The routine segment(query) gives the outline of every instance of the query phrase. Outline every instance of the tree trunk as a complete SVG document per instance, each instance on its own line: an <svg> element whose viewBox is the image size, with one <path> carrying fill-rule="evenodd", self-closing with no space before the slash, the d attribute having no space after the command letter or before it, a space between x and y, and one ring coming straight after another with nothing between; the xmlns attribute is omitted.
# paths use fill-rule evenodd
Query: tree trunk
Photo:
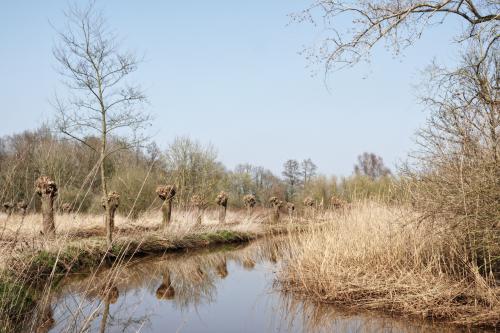
<svg viewBox="0 0 500 333"><path fill-rule="evenodd" d="M219 212L218 216L219 220L219 223L224 224L225 222L227 207L226 205L219 205Z"/></svg>
<svg viewBox="0 0 500 333"><path fill-rule="evenodd" d="M279 222L280 214L280 209L278 205L277 205L273 206L272 222L276 223Z"/></svg>
<svg viewBox="0 0 500 333"><path fill-rule="evenodd" d="M43 193L41 197L42 206L41 207L42 211L43 227L43 235L51 237L55 236L54 212L53 203L54 205L54 197L49 193Z"/></svg>
<svg viewBox="0 0 500 333"><path fill-rule="evenodd" d="M199 226L200 225L202 224L203 210L202 208L198 208L197 211L196 222Z"/></svg>
<svg viewBox="0 0 500 333"><path fill-rule="evenodd" d="M116 210L119 205L119 199L120 197L118 193L112 190L107 197L102 197L102 205L105 210L106 234L106 239L108 247L111 247L112 243L112 236L114 228L114 221Z"/></svg>
<svg viewBox="0 0 500 333"><path fill-rule="evenodd" d="M106 239L108 247L110 247L112 243L112 237L114 226L114 212L108 204L105 208L105 219L106 235Z"/></svg>
<svg viewBox="0 0 500 333"><path fill-rule="evenodd" d="M108 246L111 245L112 241L112 236L114 228L114 221L116 210L118 206L118 205L109 202L106 208L106 235Z"/></svg>
<svg viewBox="0 0 500 333"><path fill-rule="evenodd" d="M162 213L162 226L165 228L169 225L171 220L172 204L172 200L165 200L161 207Z"/></svg>

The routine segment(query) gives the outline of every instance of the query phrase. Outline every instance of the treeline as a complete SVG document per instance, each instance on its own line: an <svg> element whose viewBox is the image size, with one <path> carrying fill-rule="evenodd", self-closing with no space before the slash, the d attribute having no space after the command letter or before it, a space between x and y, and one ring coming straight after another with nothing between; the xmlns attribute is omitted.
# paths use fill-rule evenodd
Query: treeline
<svg viewBox="0 0 500 333"><path fill-rule="evenodd" d="M120 192L119 213L135 218L148 209L157 209L161 204L154 191L159 184L175 184L177 191L175 199L177 207L188 208L192 205L191 199L195 194L215 206L215 198L220 191L228 193L231 207L239 208L244 206L243 197L248 194L254 194L258 205L268 205L269 198L274 197L300 206L306 197L312 197L317 205L328 206L332 195L350 202L357 198L375 197L393 200L397 197L394 185L394 179L379 157L366 153L360 156L353 175L348 177L318 175L316 166L310 158L303 161L289 160L284 163L282 175L277 175L264 167L241 163L231 171L218 160L215 148L185 137L177 138L162 152L154 142L142 148L120 150L121 140L115 136L109 141L118 151L105 160L110 189ZM102 212L98 153L87 148L85 144L56 135L47 126L0 138L0 180L2 187L0 202L13 205L24 200L28 205L28 211L40 211L40 199L34 195L34 182L40 175L49 175L58 185L59 191L55 204L58 209L71 207L72 211L95 213ZM91 143L99 139L91 137L85 140Z"/></svg>

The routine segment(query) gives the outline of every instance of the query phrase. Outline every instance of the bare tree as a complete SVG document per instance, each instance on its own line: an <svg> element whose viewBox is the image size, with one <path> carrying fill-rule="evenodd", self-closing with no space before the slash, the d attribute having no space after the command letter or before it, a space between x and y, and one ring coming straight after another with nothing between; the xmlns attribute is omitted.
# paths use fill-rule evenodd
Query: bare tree
<svg viewBox="0 0 500 333"><path fill-rule="evenodd" d="M389 46L397 54L403 49L413 44L422 34L427 27L449 21L453 18L457 18L463 22L464 29L456 35L457 39L460 43L473 37L482 32L487 45L493 45L499 39L498 30L499 12L500 6L498 1L462 0L390 0L386 1L366 0L314 0L311 6L293 17L298 21L323 22L326 27L327 36L322 40L319 47L311 49L308 55L313 59L325 63L327 71L338 69L351 66L368 57L372 48L382 41L386 41ZM487 48L489 54L491 49Z"/></svg>
<svg viewBox="0 0 500 333"><path fill-rule="evenodd" d="M139 106L147 99L139 88L128 83L126 78L137 69L138 60L133 53L120 51L118 38L107 26L104 18L92 1L86 8L71 6L65 13L68 22L65 28L57 31L59 41L53 50L63 82L69 90L68 97L64 100L56 96L54 105L58 113L56 123L59 130L66 135L78 141L99 155L101 183L103 199L108 197L107 171L105 161L110 155L119 150L134 148L146 139L135 135L134 139L122 140L115 146L109 146L109 136L114 133L125 136L128 130L135 134L150 123L150 117ZM105 205L106 228L111 229L109 217L111 207ZM84 138L94 135L100 137L100 141L95 145ZM112 229L107 239L109 244L112 240Z"/></svg>
<svg viewBox="0 0 500 333"><path fill-rule="evenodd" d="M500 60L498 46L494 46L494 52L486 56L487 46L480 36L476 36L462 55L461 61L455 69L434 65L429 68L423 84L428 87L423 92L421 98L430 111L430 115L427 126L420 130L417 136L418 150L412 154L412 158L403 169L404 177L413 206L422 213L422 219L432 224L436 230L442 230L448 237L453 237L464 243L465 256L470 264L478 267L479 272L488 278L500 272L499 224L500 218L500 92Z"/></svg>
<svg viewBox="0 0 500 333"><path fill-rule="evenodd" d="M310 158L303 160L300 165L304 184L305 185L309 182L311 178L315 176L316 174L317 167Z"/></svg>
<svg viewBox="0 0 500 333"><path fill-rule="evenodd" d="M360 175L366 176L374 180L384 176L390 175L391 173L389 169L385 166L381 157L373 153L368 153L366 152L358 156L358 163L354 167L355 174Z"/></svg>
<svg viewBox="0 0 500 333"><path fill-rule="evenodd" d="M300 163L296 160L291 159L284 162L282 174L284 178L287 185L287 197L285 198L287 201L291 201L295 195L297 190L297 186L300 185L301 179Z"/></svg>
<svg viewBox="0 0 500 333"><path fill-rule="evenodd" d="M217 195L217 184L223 178L224 168L217 160L217 154L215 149L210 145L205 146L198 142L186 137L177 137L169 146L165 154L165 162L168 178L177 185L177 201L180 206L185 208L190 206L193 195L200 195L204 200Z"/></svg>

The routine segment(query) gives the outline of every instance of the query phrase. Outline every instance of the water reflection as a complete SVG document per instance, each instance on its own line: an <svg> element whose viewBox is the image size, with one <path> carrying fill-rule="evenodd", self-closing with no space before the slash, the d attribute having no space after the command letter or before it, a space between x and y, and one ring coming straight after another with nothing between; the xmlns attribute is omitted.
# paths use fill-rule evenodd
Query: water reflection
<svg viewBox="0 0 500 333"><path fill-rule="evenodd" d="M157 299L170 300L174 298L175 294L175 290L173 286L171 281L170 274L167 270L163 275L162 282L161 284L156 291L156 295Z"/></svg>
<svg viewBox="0 0 500 333"><path fill-rule="evenodd" d="M263 240L244 245L202 250L122 262L109 269L98 271L86 276L76 276L66 279L58 292L53 294L37 317L38 327L46 327L41 332L79 332L83 331L100 332L168 332L172 331L189 332L401 332L447 332L443 327L434 328L427 325L396 320L378 315L359 315L301 300L273 289L274 271L281 263L280 258L287 249L283 242L276 238L271 240ZM448 332L457 331L451 327Z"/></svg>
<svg viewBox="0 0 500 333"><path fill-rule="evenodd" d="M54 326L55 322L53 317L53 313L51 301L51 296L47 295L40 303L37 312L36 317L37 319L35 325L37 333L44 333L48 332Z"/></svg>

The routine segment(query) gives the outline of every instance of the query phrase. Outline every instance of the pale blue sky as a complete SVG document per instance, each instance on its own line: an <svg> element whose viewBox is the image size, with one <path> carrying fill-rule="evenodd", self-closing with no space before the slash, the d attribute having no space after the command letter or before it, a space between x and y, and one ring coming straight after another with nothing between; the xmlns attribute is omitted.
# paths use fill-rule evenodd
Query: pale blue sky
<svg viewBox="0 0 500 333"><path fill-rule="evenodd" d="M381 46L375 50L371 63L330 75L327 90L322 73L313 77L307 61L298 51L316 41L321 33L321 27L291 23L287 15L306 7L309 1L275 0L233 1L228 0L146 1L101 1L97 4L103 8L111 26L124 38L123 45L146 56L136 76L150 100L149 111L156 117L151 132L156 133L155 140L163 149L176 135L187 135L216 147L221 161L231 168L240 163L246 162L267 167L278 173L287 158L301 159L311 157L322 173L350 175L357 155L365 151L379 153L390 166L404 158L413 145L413 134L426 115L416 101L413 85L419 82L419 72L434 58L446 63L454 60L457 46L452 43L451 27L435 27L401 57L396 59ZM48 21L59 27L63 24L62 10L66 8L67 1L20 1L2 1L0 8L0 136L34 128L53 117L53 111L48 101L56 89L61 94L51 51L55 34Z"/></svg>

